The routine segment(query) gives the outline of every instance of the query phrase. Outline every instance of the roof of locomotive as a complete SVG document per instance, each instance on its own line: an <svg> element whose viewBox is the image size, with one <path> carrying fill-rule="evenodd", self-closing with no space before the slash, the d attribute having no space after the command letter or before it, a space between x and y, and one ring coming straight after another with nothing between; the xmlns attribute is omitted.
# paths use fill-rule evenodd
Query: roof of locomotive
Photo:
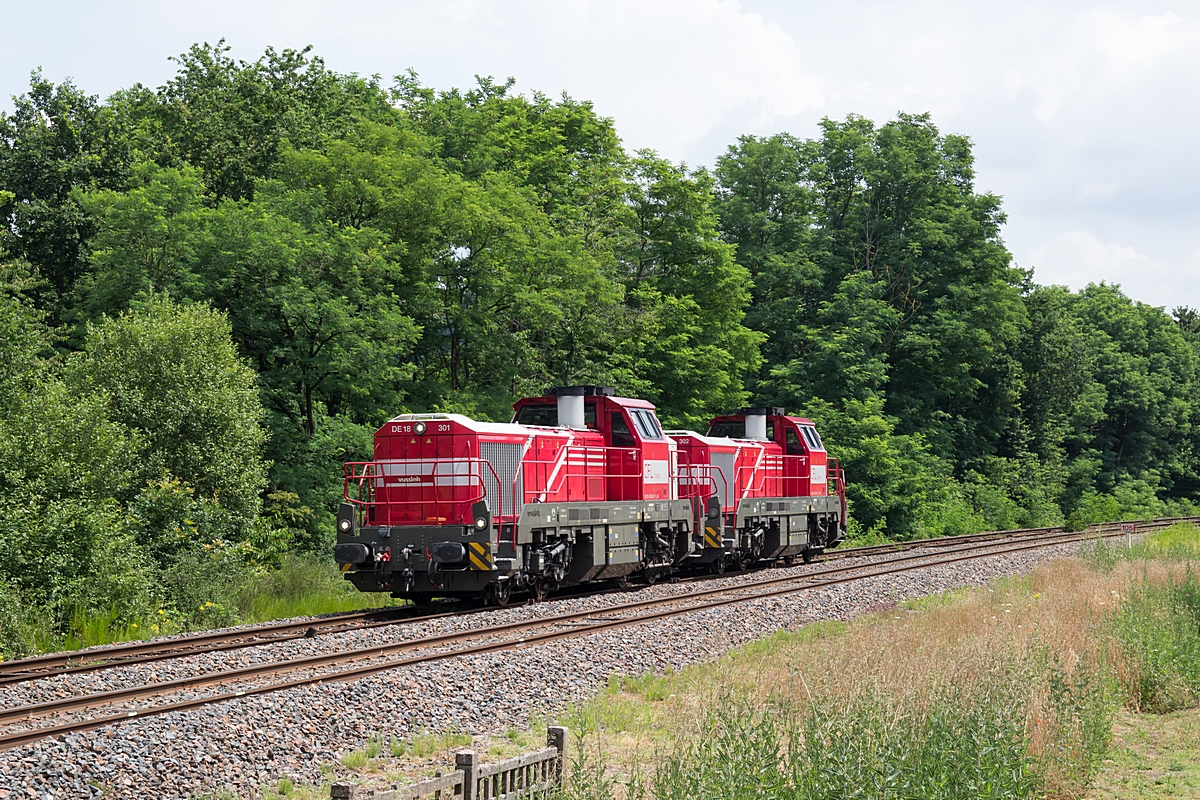
<svg viewBox="0 0 1200 800"><path fill-rule="evenodd" d="M715 416L710 422L710 428L716 421L737 420L745 420L746 414L737 413ZM808 418L789 415L782 415L785 419L799 424L815 426L815 422ZM769 415L772 416L781 416L779 415Z"/></svg>
<svg viewBox="0 0 1200 800"><path fill-rule="evenodd" d="M545 435L559 434L563 435L580 433L580 430L555 427L523 425L509 422L492 422L476 420L461 414L449 413L413 413L397 415L378 429L376 434L393 432L386 430L390 424L399 422L448 421L456 423L469 431L477 433L508 434L507 435L535 432Z"/></svg>
<svg viewBox="0 0 1200 800"><path fill-rule="evenodd" d="M584 397L585 403L594 403L601 399L605 399L623 407L655 410L654 404L642 399L611 396L601 396L589 395ZM530 404L549 405L557 403L558 397L554 395L545 395L543 396L521 398L515 403L513 407L516 411L520 406Z"/></svg>

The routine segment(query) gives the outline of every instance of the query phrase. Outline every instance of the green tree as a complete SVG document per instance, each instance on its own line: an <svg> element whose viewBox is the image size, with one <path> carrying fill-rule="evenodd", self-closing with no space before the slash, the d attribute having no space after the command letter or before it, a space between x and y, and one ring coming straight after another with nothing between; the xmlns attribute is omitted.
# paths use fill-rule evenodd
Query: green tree
<svg viewBox="0 0 1200 800"><path fill-rule="evenodd" d="M143 479L152 481L167 473L185 482L199 493L251 524L257 515L265 479L262 457L264 440L263 415L255 374L236 352L228 321L221 313L199 305L177 304L164 296L152 295L138 301L130 311L89 327L85 349L69 364L68 379L78 394L100 393L108 399L108 417L139 433L146 445L141 453Z"/></svg>
<svg viewBox="0 0 1200 800"><path fill-rule="evenodd" d="M125 182L129 145L111 108L67 81L56 86L35 70L27 93L14 99L14 111L0 114L0 247L12 257L22 259L33 265L46 280L31 296L40 307L58 314L69 297L80 268L82 251L92 231L89 218L78 205L73 193L78 188L117 187Z"/></svg>
<svg viewBox="0 0 1200 800"><path fill-rule="evenodd" d="M102 610L129 619L142 614L150 603L152 581L132 532L133 521L116 500L136 492L141 437L132 430L107 418L108 398L102 393L74 394L59 377L53 352L54 336L30 298L38 288L28 269L0 263L0 580L10 593L1 635L9 648L26 649L34 643L13 634L25 617L41 626L64 626L78 609Z"/></svg>
<svg viewBox="0 0 1200 800"><path fill-rule="evenodd" d="M326 68L322 59L308 56L310 49L276 51L271 47L254 63L229 58L229 48L222 39L216 45L196 44L174 60L178 67L177 75L152 94L139 86L113 99L129 119L129 127L139 132L162 164L180 166L185 163L199 169L215 198L252 198L256 180L269 176L275 169L284 143L297 147L316 147L327 139L348 135L362 118L394 120L396 114L376 80L336 74Z"/></svg>
<svg viewBox="0 0 1200 800"><path fill-rule="evenodd" d="M751 287L750 273L735 261L732 246L720 240L712 197L713 181L707 171L688 172L645 152L634 163L633 180L627 192L635 221L628 246L618 251L627 288L628 304L637 316L640 334L630 342L649 398L655 401L666 421L701 428L714 415L727 412L745 403L744 377L760 365L759 346L764 337L743 325Z"/></svg>

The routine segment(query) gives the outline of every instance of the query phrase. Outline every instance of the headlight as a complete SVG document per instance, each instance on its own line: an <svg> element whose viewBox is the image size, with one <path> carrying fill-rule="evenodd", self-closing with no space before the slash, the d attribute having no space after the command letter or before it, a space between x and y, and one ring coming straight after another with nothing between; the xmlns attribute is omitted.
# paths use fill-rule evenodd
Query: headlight
<svg viewBox="0 0 1200 800"><path fill-rule="evenodd" d="M476 529L481 530L485 529L488 525L488 521L485 517L480 517L475 520L474 524Z"/></svg>
<svg viewBox="0 0 1200 800"><path fill-rule="evenodd" d="M343 532L347 532L351 529L352 525L351 521L347 519L341 519L338 524L339 529Z"/></svg>
<svg viewBox="0 0 1200 800"><path fill-rule="evenodd" d="M422 435L426 432L427 427L424 422L417 422L414 427L415 434Z"/></svg>

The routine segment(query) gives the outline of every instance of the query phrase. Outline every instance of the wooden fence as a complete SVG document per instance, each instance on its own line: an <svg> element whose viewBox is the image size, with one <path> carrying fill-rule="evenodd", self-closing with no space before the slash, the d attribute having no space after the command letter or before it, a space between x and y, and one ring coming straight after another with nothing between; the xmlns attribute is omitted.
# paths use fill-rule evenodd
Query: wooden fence
<svg viewBox="0 0 1200 800"><path fill-rule="evenodd" d="M456 769L449 774L395 789L380 791L359 791L356 786L344 782L331 786L331 800L420 800L424 798L447 800L548 800L561 788L568 731L566 727L552 727L548 729L546 748L514 757L497 763L480 765L475 751L464 751L456 754Z"/></svg>

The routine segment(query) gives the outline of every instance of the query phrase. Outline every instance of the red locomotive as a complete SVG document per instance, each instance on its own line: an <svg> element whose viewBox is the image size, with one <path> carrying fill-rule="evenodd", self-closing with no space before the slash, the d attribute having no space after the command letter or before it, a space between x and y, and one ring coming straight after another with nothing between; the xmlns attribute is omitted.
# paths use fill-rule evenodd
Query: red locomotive
<svg viewBox="0 0 1200 800"><path fill-rule="evenodd" d="M718 572L760 561L807 559L843 538L847 517L842 470L827 455L813 423L775 408L750 408L714 419L707 434L662 430L650 402L616 396L610 387L578 386L553 388L545 396L519 400L511 424L479 422L457 414L402 414L376 432L373 461L345 464L345 500L338 510L335 558L360 591L384 591L418 600L435 596L479 596L501 606L518 590L541 598L557 587L604 581L623 583L636 574L649 584L695 565Z"/></svg>

